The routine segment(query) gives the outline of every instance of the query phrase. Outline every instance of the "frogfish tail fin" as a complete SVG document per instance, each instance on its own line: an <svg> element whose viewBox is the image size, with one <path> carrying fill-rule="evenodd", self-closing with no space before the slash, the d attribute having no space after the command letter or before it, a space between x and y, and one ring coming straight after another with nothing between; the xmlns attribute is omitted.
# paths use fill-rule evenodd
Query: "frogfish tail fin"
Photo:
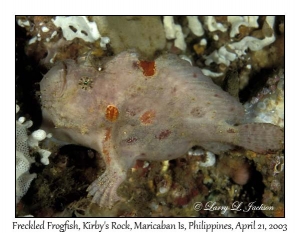
<svg viewBox="0 0 300 233"><path fill-rule="evenodd" d="M236 145L240 146L258 153L270 153L275 152L283 148L284 136L283 129L275 125L270 124L266 123L248 123L250 124L245 124L237 126L239 132L239 136Z"/></svg>

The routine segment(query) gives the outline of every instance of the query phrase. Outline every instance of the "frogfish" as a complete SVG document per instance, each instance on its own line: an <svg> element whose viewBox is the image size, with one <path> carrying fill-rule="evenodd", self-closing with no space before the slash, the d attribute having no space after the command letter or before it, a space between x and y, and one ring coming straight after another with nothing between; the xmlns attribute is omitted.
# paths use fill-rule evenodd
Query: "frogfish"
<svg viewBox="0 0 300 233"><path fill-rule="evenodd" d="M141 60L136 52L125 51L115 56L102 59L100 69L86 63L72 60L66 60L58 63L48 71L40 83L41 100L43 119L43 127L56 138L65 142L80 145L94 149L102 155L106 165L106 171L94 181L87 189L88 193L92 198L92 202L97 204L101 207L111 208L120 198L117 193L118 186L126 179L127 170L133 166L137 160L171 160L182 156L192 147L197 146L217 154L231 149L235 147L239 147L262 154L275 152L283 148L283 132L280 127L266 123L245 123L245 109L238 100L227 93L201 72L200 68L191 66L190 63L173 54L164 54L153 61Z"/></svg>

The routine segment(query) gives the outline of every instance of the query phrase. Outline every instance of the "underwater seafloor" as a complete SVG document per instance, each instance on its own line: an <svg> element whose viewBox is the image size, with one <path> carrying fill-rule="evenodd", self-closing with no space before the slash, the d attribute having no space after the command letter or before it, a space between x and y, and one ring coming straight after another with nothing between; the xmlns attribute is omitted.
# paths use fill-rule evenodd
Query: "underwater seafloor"
<svg viewBox="0 0 300 233"><path fill-rule="evenodd" d="M284 17L277 16L243 17L191 17L127 16L85 17L84 20L77 18L59 18L44 16L17 16L16 21L16 102L21 109L16 116L17 121L21 115L34 123L28 130L28 135L40 128L42 121L40 102L39 83L45 74L56 62L66 59L88 59L96 63L104 57L111 56L130 49L136 49L144 59L151 60L165 52L176 54L202 69L207 76L212 77L213 81L245 105L249 121L271 123L284 128ZM28 151L34 160L28 173L37 173L27 192L16 205L16 216L53 217L89 217L93 216L146 217L284 217L284 149L273 154L260 154L240 148L215 155L216 161L209 166L200 166L207 159L204 154L183 154L180 158L168 161L137 161L136 165L127 171L127 178L118 189L118 195L128 201L117 202L112 209L101 208L96 204L91 204L91 197L87 197L86 189L97 177L105 171L105 164L100 154L91 149L76 145L58 146L50 140L45 140L39 143L39 147L51 152L48 166L42 163L38 152L32 148ZM93 37L89 32L89 22L95 22L100 32L100 37ZM244 209L222 211L217 207L239 205ZM209 206L212 210L205 210L196 203ZM82 26L83 35L78 35ZM60 26L53 24L59 20Z"/></svg>

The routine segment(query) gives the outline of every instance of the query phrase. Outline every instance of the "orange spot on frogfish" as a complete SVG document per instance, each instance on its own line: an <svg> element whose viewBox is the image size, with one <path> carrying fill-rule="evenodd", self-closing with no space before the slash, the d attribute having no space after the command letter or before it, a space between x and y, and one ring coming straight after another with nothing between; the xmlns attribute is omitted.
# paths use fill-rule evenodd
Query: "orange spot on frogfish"
<svg viewBox="0 0 300 233"><path fill-rule="evenodd" d="M150 110L146 111L140 118L140 121L145 124L150 124L152 123L154 118L155 118L156 114L154 110Z"/></svg>
<svg viewBox="0 0 300 233"><path fill-rule="evenodd" d="M116 106L112 105L108 105L106 109L106 119L112 122L116 121L118 119L119 113L118 108Z"/></svg>
<svg viewBox="0 0 300 233"><path fill-rule="evenodd" d="M111 134L111 128L107 128L105 132L105 136L103 140L103 148L102 152L104 156L104 159L107 164L109 164L111 160L110 154L111 142L110 144Z"/></svg>
<svg viewBox="0 0 300 233"><path fill-rule="evenodd" d="M106 142L111 139L111 128L107 128L109 129L106 129L105 134L104 142Z"/></svg>
<svg viewBox="0 0 300 233"><path fill-rule="evenodd" d="M106 163L106 164L110 164L111 160L110 153L109 155L109 150L105 148L103 150L104 159Z"/></svg>
<svg viewBox="0 0 300 233"><path fill-rule="evenodd" d="M155 61L140 61L139 60L138 65L142 68L144 76L152 76L154 75L156 70Z"/></svg>
<svg viewBox="0 0 300 233"><path fill-rule="evenodd" d="M166 130L162 131L158 136L154 136L160 140L167 138L171 133L171 131L169 130Z"/></svg>

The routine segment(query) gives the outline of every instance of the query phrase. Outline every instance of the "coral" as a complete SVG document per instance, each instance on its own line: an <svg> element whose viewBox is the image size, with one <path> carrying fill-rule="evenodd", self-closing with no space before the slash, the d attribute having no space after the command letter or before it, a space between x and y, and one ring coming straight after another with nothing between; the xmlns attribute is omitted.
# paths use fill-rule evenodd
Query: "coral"
<svg viewBox="0 0 300 233"><path fill-rule="evenodd" d="M46 16L22 17L18 16L17 21L20 26L25 28L27 32L32 38L28 41L28 45L26 49L28 55L34 57L43 65L47 67L52 67L55 62L70 58L75 60L81 57L87 59L93 56L98 57L110 52L118 53L134 48L142 54L146 60L153 59L157 51L164 49L166 40L165 40L162 23L158 16L148 17L138 16L134 17L94 16L89 17L83 16L62 16L50 17ZM140 30L140 34L135 32Z"/></svg>
<svg viewBox="0 0 300 233"><path fill-rule="evenodd" d="M52 20L55 26L62 29L63 35L66 40L72 40L75 38L80 38L84 40L84 41L91 42L97 41L101 36L98 30L97 26L95 22L89 22L86 16L56 16L54 20L53 18Z"/></svg>
<svg viewBox="0 0 300 233"><path fill-rule="evenodd" d="M173 17L171 16L164 16L164 27L167 39L175 39L174 42L174 46L179 49L185 51L186 48L186 44L184 40L184 37L181 26L177 24L174 24Z"/></svg>
<svg viewBox="0 0 300 233"><path fill-rule="evenodd" d="M51 152L45 149L41 149L39 146L39 142L40 142L47 138L51 138L53 136L50 134L47 135L45 131L41 129L39 129L31 133L28 139L28 143L29 147L33 149L39 153L41 158L41 160L40 160L42 164L47 165L49 164L49 159L48 159L51 154Z"/></svg>
<svg viewBox="0 0 300 233"><path fill-rule="evenodd" d="M29 155L36 151L41 155L41 161L44 165L48 165L49 163L48 157L50 156L51 152L47 150L40 148L38 143L43 140L47 137L46 132L40 129L33 132L28 136L27 129L31 127L33 123L29 120L30 121L25 121L25 117L20 117L16 123L16 202L17 204L24 195L25 195L29 188L32 181L37 177L37 173L30 173L30 169L31 165L35 162L34 158ZM16 113L19 113L20 107L16 104ZM30 147L31 151L28 151ZM51 137L51 135L47 136Z"/></svg>
<svg viewBox="0 0 300 233"><path fill-rule="evenodd" d="M196 16L181 17L165 16L163 21L166 37L171 45L168 46L177 48L179 52L172 49L173 52L179 54L195 54L193 57L194 63L197 63L205 75L211 77L217 82L223 81L229 71L233 69L239 70L240 74L240 90L246 87L254 74L262 68L271 68L283 64L284 44L283 30L277 30L278 27L283 28L282 24L276 23L274 16L266 16L262 17L254 16L225 16L221 17L207 16L200 17ZM192 48L186 45L192 42ZM210 46L207 46L208 42Z"/></svg>
<svg viewBox="0 0 300 233"><path fill-rule="evenodd" d="M188 27L190 28L194 35L195 34L197 36L202 36L204 34L204 30L201 23L198 21L198 17L196 16L187 16L188 23Z"/></svg>
<svg viewBox="0 0 300 233"><path fill-rule="evenodd" d="M21 123L17 121L16 122L16 202L17 204L20 200L26 193L33 179L36 178L36 173L30 174L29 170L32 163L34 163L34 159L30 157L28 143L27 128L31 126L33 124L30 121ZM20 108L17 104L16 107L16 111L18 112Z"/></svg>
<svg viewBox="0 0 300 233"><path fill-rule="evenodd" d="M227 18L231 25L230 37L233 38L240 33L240 26L248 27L253 28L258 28L259 26L258 22L257 21L259 17L257 16L228 16Z"/></svg>
<svg viewBox="0 0 300 233"><path fill-rule="evenodd" d="M196 164L200 164L198 165L204 167L209 167L214 165L216 161L216 157L215 156L212 152L206 151L204 151L200 148L193 149L192 147L192 149L188 151L188 155L191 156L203 156L203 158Z"/></svg>
<svg viewBox="0 0 300 233"><path fill-rule="evenodd" d="M227 44L205 57L205 65L209 65L213 62L217 64L224 64L227 66L229 66L231 62L235 61L238 57L244 59L243 56L247 54L245 52L248 48L252 51L256 51L260 50L269 45L275 41L275 33L272 31L271 36L267 36L263 39L259 39L252 36L247 36L243 37L240 41L232 43ZM230 37L234 37L237 32L236 26L241 25L245 22L244 20L238 21L233 21L231 17L227 17L232 24L232 29L230 33ZM273 29L275 18L274 16L267 16L265 21L270 29ZM259 25L254 21L259 18L257 17L252 20L246 22L251 27L256 27Z"/></svg>
<svg viewBox="0 0 300 233"><path fill-rule="evenodd" d="M55 62L70 58L76 59L80 57L85 59L89 56L102 56L107 47L106 46L109 42L109 38L105 37L102 37L97 28L96 22L89 22L87 17L77 16L66 17L62 16L53 17L49 16L32 16L26 17L22 16L18 16L17 19L20 26L24 27L28 34L31 38L28 42L25 48L27 55L34 58L42 65L48 68L52 67Z"/></svg>
<svg viewBox="0 0 300 233"><path fill-rule="evenodd" d="M259 93L248 102L245 103L246 117L246 121L250 122L254 122L269 123L283 127L284 125L284 74L282 69L273 75L268 79L267 84Z"/></svg>

